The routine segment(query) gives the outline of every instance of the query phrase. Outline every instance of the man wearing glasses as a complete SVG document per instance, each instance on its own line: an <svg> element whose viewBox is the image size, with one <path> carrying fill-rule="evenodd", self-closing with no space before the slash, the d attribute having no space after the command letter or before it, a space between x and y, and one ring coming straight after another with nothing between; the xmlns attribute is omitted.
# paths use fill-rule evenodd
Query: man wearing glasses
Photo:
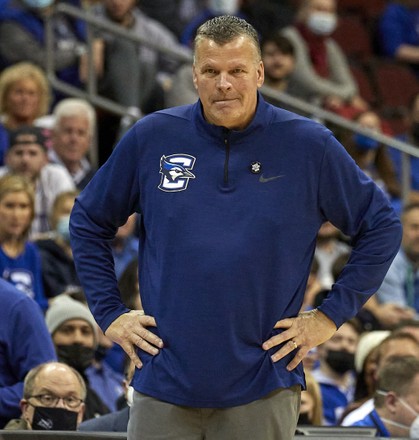
<svg viewBox="0 0 419 440"><path fill-rule="evenodd" d="M29 371L24 382L24 394L20 403L22 414L20 419L10 421L4 429L9 430L55 430L75 431L82 420L85 406L84 402L86 395L86 387L83 379L78 372L66 364L55 362L49 362L40 365Z"/></svg>

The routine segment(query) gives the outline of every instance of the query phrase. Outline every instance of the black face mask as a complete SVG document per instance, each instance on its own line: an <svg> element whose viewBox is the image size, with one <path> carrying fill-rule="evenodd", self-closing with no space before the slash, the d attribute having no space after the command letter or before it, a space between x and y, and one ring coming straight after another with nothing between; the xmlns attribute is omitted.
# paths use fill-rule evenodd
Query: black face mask
<svg viewBox="0 0 419 440"><path fill-rule="evenodd" d="M107 354L109 349L106 347L102 345L98 345L95 351L94 357L96 361L100 362L105 358Z"/></svg>
<svg viewBox="0 0 419 440"><path fill-rule="evenodd" d="M418 144L419 144L419 122L413 122L410 129L412 137L413 137L414 141Z"/></svg>
<svg viewBox="0 0 419 440"><path fill-rule="evenodd" d="M78 371L78 372L83 373L85 369L91 365L93 358L94 360L95 349L83 346L79 344L74 344L70 345L57 345L56 350L57 356L60 362L66 363Z"/></svg>
<svg viewBox="0 0 419 440"><path fill-rule="evenodd" d="M78 413L64 408L35 406L32 422L32 430L53 430L72 431L76 431L77 427L77 421Z"/></svg>
<svg viewBox="0 0 419 440"><path fill-rule="evenodd" d="M354 360L355 358L354 354L348 353L347 351L329 350L328 351L326 358L327 363L333 371L339 374L343 374L355 368Z"/></svg>
<svg viewBox="0 0 419 440"><path fill-rule="evenodd" d="M303 412L305 413L300 413L297 425L312 425L312 423L309 417L309 416L308 412Z"/></svg>

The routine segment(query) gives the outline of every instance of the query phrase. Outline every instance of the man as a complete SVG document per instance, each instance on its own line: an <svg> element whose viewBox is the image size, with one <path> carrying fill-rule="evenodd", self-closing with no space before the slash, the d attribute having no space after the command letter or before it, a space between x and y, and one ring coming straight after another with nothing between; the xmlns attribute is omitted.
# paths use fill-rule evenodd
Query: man
<svg viewBox="0 0 419 440"><path fill-rule="evenodd" d="M9 422L5 429L10 430L54 430L75 431L82 420L85 407L84 401L86 397L86 387L83 379L79 373L68 365L58 362L47 362L34 368L26 375L24 386L23 397L20 403L22 414L20 419Z"/></svg>
<svg viewBox="0 0 419 440"><path fill-rule="evenodd" d="M405 206L402 211L401 218L403 229L403 234L401 247L388 272L385 277L383 282L377 293L378 304L375 311L381 317L385 313L380 313L380 309L389 304L397 306L398 313L391 324L395 325L399 324L401 320L412 319L419 311L419 274L418 270L419 266L419 203L413 203Z"/></svg>
<svg viewBox="0 0 419 440"><path fill-rule="evenodd" d="M25 126L10 132L10 144L5 157L5 162L6 166L0 168L0 175L11 173L19 174L24 176L33 183L35 190L35 217L33 221L31 232L33 236L36 233L49 231L50 227L48 219L55 197L62 192L75 189L72 178L64 167L60 165L48 163L47 148L47 140L41 128L30 126Z"/></svg>
<svg viewBox="0 0 419 440"><path fill-rule="evenodd" d="M329 425L336 425L343 411L353 399L354 395L355 375L355 354L359 339L360 333L360 325L354 320L350 320L342 325L332 337L318 347L318 351L320 366L312 372L314 377L320 385L323 405L324 424Z"/></svg>
<svg viewBox="0 0 419 440"><path fill-rule="evenodd" d="M68 98L61 101L55 106L53 114L54 118L54 123L52 133L52 149L49 153L49 158L51 162L60 164L64 166L70 174L76 186L79 190L83 189L94 175L95 171L88 159L88 154L93 141L96 123L96 117L94 108L85 100L73 98Z"/></svg>
<svg viewBox="0 0 419 440"><path fill-rule="evenodd" d="M377 385L378 375L378 371L392 359L396 357L405 357L412 356L419 359L419 343L411 334L399 332L395 330L378 345L376 349L377 350L375 362L371 364L368 374L370 375L372 391L375 392ZM356 402L360 405L348 413L343 419L341 423L342 426L350 426L362 419L373 409L373 396L370 395L368 399L361 402Z"/></svg>
<svg viewBox="0 0 419 440"><path fill-rule="evenodd" d="M70 232L77 270L95 317L107 336L122 346L137 367L133 380L134 396L128 431L128 439L170 438L245 439L290 439L294 434L298 417L300 388L304 385L302 360L309 350L331 337L339 326L354 314L378 287L400 243L400 222L381 191L357 168L328 130L312 121L267 104L258 92L265 77L256 30L241 18L222 15L205 23L196 34L193 76L200 98L195 104L161 111L139 121L115 148L114 153L75 202L70 222ZM353 239L354 251L349 264L319 309L299 314L314 251L317 230L327 218ZM114 273L110 242L119 226L135 211L141 212L139 258L141 295L145 312L129 311L121 302Z"/></svg>
<svg viewBox="0 0 419 440"><path fill-rule="evenodd" d="M41 311L36 302L4 280L0 278L0 405L0 430L10 420L20 415L19 403L23 392L23 380L30 369L42 363L56 359L55 351Z"/></svg>
<svg viewBox="0 0 419 440"><path fill-rule="evenodd" d="M378 436L386 438L390 437L419 438L419 359L416 357L400 357L392 360L379 371L378 383L374 399L374 409L362 420L351 426L370 426L376 428Z"/></svg>
<svg viewBox="0 0 419 440"><path fill-rule="evenodd" d="M58 359L76 369L83 377L86 382L87 388L87 393L85 401L85 410L84 419L89 419L109 412L108 408L100 397L98 389L93 389L89 379L88 369L92 367L95 351L97 344L97 326L90 312L86 306L80 302L72 299L67 294L63 294L56 297L52 302L46 314L46 323L51 335L56 351ZM121 379L120 390L122 393L122 381Z"/></svg>

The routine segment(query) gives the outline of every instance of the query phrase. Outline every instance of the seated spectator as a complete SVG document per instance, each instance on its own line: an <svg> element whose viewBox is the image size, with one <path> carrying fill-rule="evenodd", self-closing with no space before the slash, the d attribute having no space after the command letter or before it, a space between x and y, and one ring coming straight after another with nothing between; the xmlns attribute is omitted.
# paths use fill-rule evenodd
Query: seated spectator
<svg viewBox="0 0 419 440"><path fill-rule="evenodd" d="M333 225L329 222L325 222L320 228L317 237L315 256L318 262L319 266L317 277L323 289L330 289L335 280L332 269L334 263L339 256L347 254L350 250L350 246L343 241L343 237L340 231Z"/></svg>
<svg viewBox="0 0 419 440"><path fill-rule="evenodd" d="M27 62L20 62L3 70L0 75L0 165L4 164L4 156L9 144L8 130L15 129L21 126L28 125L35 125L37 119L47 114L49 109L50 97L50 90L47 78L43 71L37 66Z"/></svg>
<svg viewBox="0 0 419 440"><path fill-rule="evenodd" d="M24 126L10 132L10 144L6 154L5 160L6 166L0 167L0 176L6 174L11 173L21 175L27 178L33 185L35 189L35 217L33 222L31 231L32 237L37 233L49 231L51 230L48 219L51 211L52 205L57 195L62 192L75 189L74 182L66 169L62 165L48 163L47 150L47 140L42 129L36 127Z"/></svg>
<svg viewBox="0 0 419 440"><path fill-rule="evenodd" d="M55 0L47 0L43 2L34 2L30 0L4 0L0 12L0 59L4 64L9 65L22 61L29 61L43 68L46 68L47 50L45 39L46 29L45 24L46 20L51 14L53 6ZM81 20L75 19L65 14L54 14L51 19L55 45L53 52L54 64L58 78L76 87L80 87L87 77L87 62L85 24ZM103 42L95 40L93 46L93 55L95 70L100 76L102 63L99 59L100 54L99 49ZM62 95L58 93L55 100L61 99ZM73 3L81 5L77 0Z"/></svg>
<svg viewBox="0 0 419 440"><path fill-rule="evenodd" d="M129 217L127 221L123 226L119 227L111 246L115 264L115 273L118 279L119 279L129 263L133 260L137 258L139 242L134 233L137 219L137 215L135 213Z"/></svg>
<svg viewBox="0 0 419 440"><path fill-rule="evenodd" d="M241 10L241 5L244 0L228 0L224 1L214 0L206 0L206 7L203 8L200 13L193 18L185 27L180 37L180 42L187 47L192 48L196 33L197 30L201 24L217 16L224 15L233 15L247 20L248 18Z"/></svg>
<svg viewBox="0 0 419 440"><path fill-rule="evenodd" d="M419 404L418 400L419 390L419 359L415 357L403 357L401 358L395 358L389 362L379 370L377 388L374 398L374 406L371 412L363 419L350 425L353 426L367 426L377 428L377 436L387 438L391 437L396 438L400 437L419 438Z"/></svg>
<svg viewBox="0 0 419 440"><path fill-rule="evenodd" d="M397 139L412 144L417 147L419 147L419 93L412 97L412 101L408 104L407 127L406 132L396 136ZM415 200L419 201L419 157L410 156L410 169L411 177L410 175L411 193L411 201ZM394 148L390 148L388 150L397 174L398 180L400 183L402 180L402 152Z"/></svg>
<svg viewBox="0 0 419 440"><path fill-rule="evenodd" d="M39 250L41 259L43 286L44 284L45 294L47 298L52 298L66 291L76 288L80 288L80 283L77 276L70 245L69 232L69 221L71 210L74 204L78 191L67 191L59 194L54 201L50 217L51 232L43 235L39 235L35 242Z"/></svg>
<svg viewBox="0 0 419 440"><path fill-rule="evenodd" d="M378 32L378 39L384 56L398 61L410 64L415 72L419 74L419 0L390 0L385 7L379 19Z"/></svg>
<svg viewBox="0 0 419 440"><path fill-rule="evenodd" d="M373 313L380 314L380 308L388 304L393 304L399 307L400 311L395 310L393 316L389 316L382 311L381 312L382 319L387 321L391 325L395 326L401 321L407 319L412 319L419 311L419 273L418 269L419 259L419 203L407 204L403 209L401 218L403 229L401 248L392 263L385 277L383 282L376 295L378 302L376 309Z"/></svg>
<svg viewBox="0 0 419 440"><path fill-rule="evenodd" d="M14 175L7 175L0 178L0 276L37 302L42 309L46 310L48 304L43 290L41 263L39 252L36 246L28 240L28 235L34 215L34 194L32 186L27 180L20 176Z"/></svg>
<svg viewBox="0 0 419 440"><path fill-rule="evenodd" d="M64 363L54 362L48 362L31 369L25 378L23 396L20 402L22 414L20 419L10 421L4 429L9 430L42 430L65 431L76 431L82 420L85 407L84 401L86 397L86 387L83 379L78 372Z"/></svg>
<svg viewBox="0 0 419 440"><path fill-rule="evenodd" d="M354 395L355 377L354 364L355 354L360 334L360 330L358 322L353 319L344 323L329 340L318 346L319 361L319 367L312 371L314 379L316 379L320 386L323 404L323 424L328 425L336 425L344 409L352 402Z"/></svg>
<svg viewBox="0 0 419 440"><path fill-rule="evenodd" d="M93 432L127 432L127 428L129 419L129 410L132 404L133 394L134 389L130 385L135 370L134 363L129 362L124 382L124 395L125 405L117 411L104 415L100 417L88 420L82 423L79 428L80 431Z"/></svg>
<svg viewBox="0 0 419 440"><path fill-rule="evenodd" d="M289 93L299 98L324 107L341 115L350 118L360 111L365 111L369 106L359 95L358 88L349 68L347 60L343 52L331 36L338 23L336 0L303 0L297 12L295 25L284 28L282 32L290 41L294 47L296 58L296 65L289 83Z"/></svg>
<svg viewBox="0 0 419 440"><path fill-rule="evenodd" d="M99 396L99 390L93 390L92 385L88 380L87 371L93 365L95 352L98 342L98 327L86 305L73 299L69 295L63 294L53 299L46 314L46 323L56 349L58 360L67 364L74 368L82 375L85 380L87 389L87 395L85 401L85 409L84 420L108 413L109 409Z"/></svg>
<svg viewBox="0 0 419 440"><path fill-rule="evenodd" d="M178 61L168 55L164 55L146 44L139 45L126 39L118 37L105 31L99 31L100 38L104 40L102 59L107 61L103 67L104 73L104 80L100 81L99 86L100 91L120 104L131 108L133 116L139 116L161 92L165 85L163 80L178 67ZM176 37L163 25L147 16L139 9L134 0L105 0L93 6L93 13L100 18L105 18L118 25L129 30L135 35L144 39L152 44L158 44L164 48L171 49L186 56L191 56L191 52L180 45ZM154 110L165 105L155 105ZM124 65L124 69L120 69L121 65Z"/></svg>
<svg viewBox="0 0 419 440"><path fill-rule="evenodd" d="M323 419L323 406L320 386L309 371L305 371L306 383L306 390L301 391L301 398L300 413L298 423L298 425L313 425L318 426L322 425Z"/></svg>
<svg viewBox="0 0 419 440"><path fill-rule="evenodd" d="M54 108L53 113L54 122L52 132L52 148L49 152L49 158L52 163L57 163L63 165L70 174L77 188L81 190L86 186L96 171L92 166L88 158L88 154L94 138L96 126L96 116L94 108L86 101L82 99L70 98L61 100Z"/></svg>
<svg viewBox="0 0 419 440"><path fill-rule="evenodd" d="M374 139L360 133L356 133L350 132L346 137L343 143L348 152L363 171L374 180L377 185L387 194L390 199L399 198L401 194L400 186L391 157L388 153L386 148ZM373 111L369 110L364 112L359 113L354 119L361 127L369 129L378 133L382 133L382 122L379 115Z"/></svg>
<svg viewBox="0 0 419 440"><path fill-rule="evenodd" d="M41 311L33 300L18 290L11 284L0 278L0 404L0 430L12 419L20 416L19 402L23 394L23 382L28 371L40 364L56 359L55 351Z"/></svg>
<svg viewBox="0 0 419 440"><path fill-rule="evenodd" d="M405 333L397 333L392 333L381 341L372 351L372 357L367 356L364 362L364 369L366 373L366 362L369 362L368 369L368 383L369 389L367 394L359 398L346 408L341 418L341 425L345 426L349 426L362 419L373 410L373 398L377 385L377 376L379 369L386 365L389 361L395 357L400 357L413 356L419 359L419 342L409 334ZM356 353L356 360L359 355Z"/></svg>

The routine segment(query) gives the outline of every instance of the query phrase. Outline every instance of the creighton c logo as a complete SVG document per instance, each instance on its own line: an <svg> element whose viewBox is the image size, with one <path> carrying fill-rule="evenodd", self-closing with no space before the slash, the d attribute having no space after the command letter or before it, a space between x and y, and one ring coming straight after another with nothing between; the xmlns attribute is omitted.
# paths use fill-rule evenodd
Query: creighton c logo
<svg viewBox="0 0 419 440"><path fill-rule="evenodd" d="M167 156L162 156L160 160L160 172L162 175L160 184L158 188L163 191L168 192L176 192L185 190L187 187L190 179L194 179L195 175L189 171L193 169L196 159L195 157L185 154L175 154Z"/></svg>

